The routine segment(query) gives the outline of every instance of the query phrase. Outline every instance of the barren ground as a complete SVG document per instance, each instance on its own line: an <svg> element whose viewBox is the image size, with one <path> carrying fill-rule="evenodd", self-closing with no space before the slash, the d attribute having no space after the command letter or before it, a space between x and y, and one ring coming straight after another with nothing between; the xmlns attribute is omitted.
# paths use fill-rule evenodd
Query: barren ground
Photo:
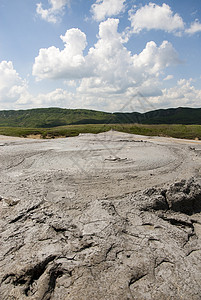
<svg viewBox="0 0 201 300"><path fill-rule="evenodd" d="M201 146L201 142L158 137L146 137L110 131L96 135L86 134L71 138L52 140L43 140L25 139L0 136L0 299L61 300L74 300L103 299L110 300L149 299L192 299L201 300Z"/></svg>

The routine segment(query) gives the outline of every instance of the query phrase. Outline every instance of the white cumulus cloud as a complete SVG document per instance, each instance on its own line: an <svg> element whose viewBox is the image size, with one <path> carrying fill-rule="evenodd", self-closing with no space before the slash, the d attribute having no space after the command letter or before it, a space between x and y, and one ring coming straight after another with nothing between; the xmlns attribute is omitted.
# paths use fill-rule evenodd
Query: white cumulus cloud
<svg viewBox="0 0 201 300"><path fill-rule="evenodd" d="M93 19L97 21L101 21L105 19L107 17L115 16L124 11L125 7L125 4L126 0L97 0L96 3L91 6L91 10L93 17Z"/></svg>
<svg viewBox="0 0 201 300"><path fill-rule="evenodd" d="M31 99L31 103L32 107L47 107L51 106L62 107L67 107L72 105L72 101L74 97L74 95L61 88L58 88L48 93L39 93L36 97L32 97Z"/></svg>
<svg viewBox="0 0 201 300"><path fill-rule="evenodd" d="M37 14L44 20L51 23L55 23L59 22L62 15L66 6L70 4L70 0L48 0L50 7L51 8L45 9L44 10L42 3L38 3L36 9Z"/></svg>
<svg viewBox="0 0 201 300"><path fill-rule="evenodd" d="M177 82L176 86L172 87L171 88L162 90L162 96L151 98L150 99L155 105L158 108L178 107L182 106L187 107L200 107L201 105L201 90L195 88L195 87L192 83L192 79L181 79Z"/></svg>
<svg viewBox="0 0 201 300"><path fill-rule="evenodd" d="M149 3L136 11L132 10L129 11L129 20L130 18L132 28L134 33L138 33L144 29L149 30L155 29L156 30L163 30L167 32L176 32L180 31L184 29L184 23L181 17L177 14L173 14L173 12L170 7L170 6L164 3L160 6L154 3Z"/></svg>
<svg viewBox="0 0 201 300"><path fill-rule="evenodd" d="M163 42L158 48L154 41L150 41L152 42L148 42L144 50L138 55L134 55L134 64L136 68L141 69L142 73L144 69L145 72L149 74L154 74L159 75L162 70L167 67L171 65L179 64L181 61L179 60L177 52L176 52L171 43L167 41L163 41Z"/></svg>
<svg viewBox="0 0 201 300"><path fill-rule="evenodd" d="M172 75L168 75L162 80L167 81L173 79L175 77Z"/></svg>
<svg viewBox="0 0 201 300"><path fill-rule="evenodd" d="M27 86L26 81L21 78L15 69L14 70L13 64L11 61L7 62L8 61L4 61L0 62L0 103L13 102L14 102L20 99L21 95L26 92L27 88Z"/></svg>
<svg viewBox="0 0 201 300"><path fill-rule="evenodd" d="M125 47L118 29L119 19L108 19L100 23L99 28L99 34L98 39L95 45L89 49L88 53L84 56L83 51L86 46L86 35L78 29L73 28L67 31L65 35L60 37L64 43L64 49L61 50L53 46L46 49L41 49L33 67L33 74L38 79L59 79L69 80L80 79L80 82L77 82L76 92L81 95L97 97L105 97L109 95L114 95L114 97L125 94L129 89L133 89L134 93L138 89L147 95L150 90L150 95L160 95L159 89L156 85L159 76L164 69L169 66L180 63L178 56L171 43L165 41L158 47L154 41L148 42L140 54L133 54Z"/></svg>
<svg viewBox="0 0 201 300"><path fill-rule="evenodd" d="M191 25L190 28L186 29L185 32L191 35L197 33L197 32L201 32L201 22L200 24L199 20L196 19Z"/></svg>
<svg viewBox="0 0 201 300"><path fill-rule="evenodd" d="M86 63L85 58L83 55L83 51L87 45L86 36L83 32L76 28L71 29L66 31L65 35L60 37L64 43L64 49L60 51L61 50L53 46L49 48L45 49L40 49L39 54L35 59L35 62L33 68L33 75L37 77L38 80L46 78L59 78L72 79L81 78L86 75Z"/></svg>

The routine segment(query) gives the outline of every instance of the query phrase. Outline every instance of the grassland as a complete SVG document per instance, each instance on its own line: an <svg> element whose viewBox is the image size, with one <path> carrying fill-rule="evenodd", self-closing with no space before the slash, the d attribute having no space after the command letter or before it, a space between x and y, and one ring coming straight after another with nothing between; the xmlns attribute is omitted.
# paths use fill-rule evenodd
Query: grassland
<svg viewBox="0 0 201 300"><path fill-rule="evenodd" d="M155 125L133 124L88 124L84 125L73 125L61 126L49 128L33 128L11 127L0 127L0 134L3 135L21 137L28 137L47 138L70 137L79 135L81 133L98 133L108 131L112 129L118 131L135 134L151 136L157 136L172 137L186 139L197 139L201 140L201 125L178 125L180 124L172 125Z"/></svg>

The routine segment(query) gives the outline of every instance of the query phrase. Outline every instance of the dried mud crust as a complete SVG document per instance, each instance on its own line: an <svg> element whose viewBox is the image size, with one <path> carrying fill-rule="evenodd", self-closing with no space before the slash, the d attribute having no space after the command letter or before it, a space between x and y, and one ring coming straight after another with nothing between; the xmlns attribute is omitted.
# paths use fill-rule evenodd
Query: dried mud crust
<svg viewBox="0 0 201 300"><path fill-rule="evenodd" d="M150 176L150 171L141 170L135 172L121 159L132 157L132 153L136 153L136 147L141 151L143 147L151 147L157 150L158 141L150 140L135 141L133 136L117 135L110 142L113 149L120 149L122 141L125 145L118 154L109 150L102 149L107 167L94 174L74 169L69 165L59 169L46 162L40 168L36 157L41 158L50 153L58 161L67 157L67 153L80 150L83 157L83 142L93 142L90 152L93 157L99 157L101 146L109 145L108 136L101 135L102 141L95 142L95 136L90 135L88 139L84 137L73 139L69 142L65 140L51 142L23 144L15 142L4 151L1 147L1 156L10 167L6 169L1 169L0 182L0 299L63 300L72 300L105 299L109 300L174 299L200 299L201 289L201 182L199 175L198 145L195 149L189 149L189 145L180 146L160 144L158 148L162 154L163 148L168 147L168 151L172 151L175 162L180 165L174 170L165 165L168 175L163 167L156 169L158 173ZM9 154L13 157L15 153L26 160L17 166L9 162ZM94 168L90 156L85 156L90 171ZM181 146L181 158L178 153Z"/></svg>

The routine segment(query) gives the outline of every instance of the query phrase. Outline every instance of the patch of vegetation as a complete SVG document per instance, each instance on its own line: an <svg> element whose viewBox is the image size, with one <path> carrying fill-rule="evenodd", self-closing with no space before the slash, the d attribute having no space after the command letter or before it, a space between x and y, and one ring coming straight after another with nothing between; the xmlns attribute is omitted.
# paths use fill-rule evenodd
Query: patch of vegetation
<svg viewBox="0 0 201 300"><path fill-rule="evenodd" d="M201 139L201 125L177 125L179 124L169 125L164 124L162 125L155 125L133 124L88 124L84 125L72 125L62 126L50 128L31 128L9 127L0 127L0 134L3 135L21 137L34 137L32 136L43 138L73 137L78 135L81 133L94 133L94 134L108 131L112 129L117 131L129 133L134 134L152 136L159 136L180 138L187 139Z"/></svg>
<svg viewBox="0 0 201 300"><path fill-rule="evenodd" d="M168 125L164 124L156 125L152 125L138 124L134 125L130 124L124 124L121 129L119 127L119 131L127 132L128 133L144 135L151 136L156 136L171 137L185 139L197 139L201 140L201 125L188 125L174 124Z"/></svg>

